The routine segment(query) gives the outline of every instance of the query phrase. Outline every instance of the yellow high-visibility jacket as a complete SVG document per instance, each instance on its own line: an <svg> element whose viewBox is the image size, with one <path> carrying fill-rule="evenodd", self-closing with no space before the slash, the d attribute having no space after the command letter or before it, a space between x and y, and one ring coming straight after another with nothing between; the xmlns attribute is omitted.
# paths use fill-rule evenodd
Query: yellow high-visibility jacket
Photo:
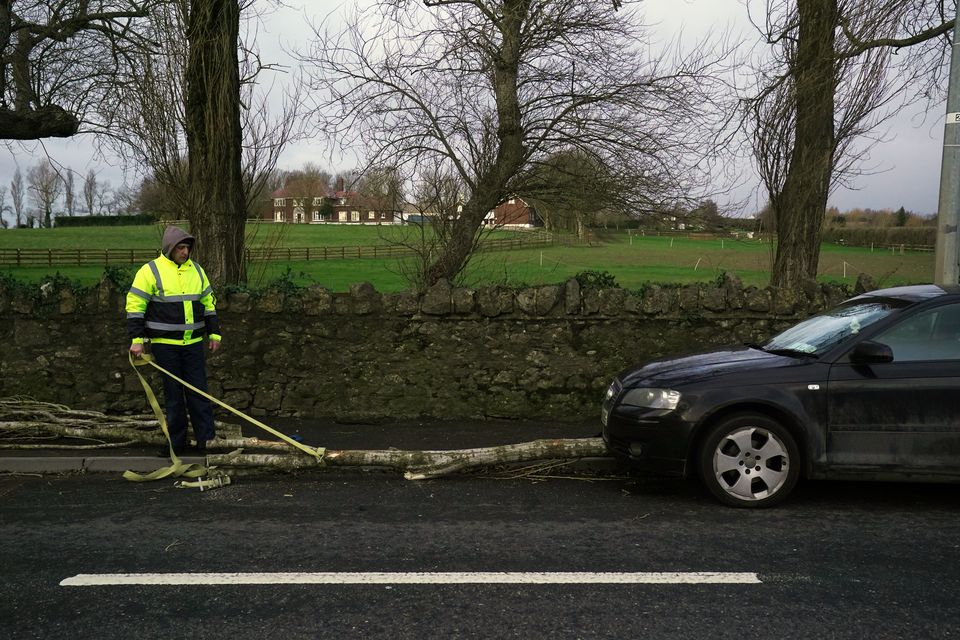
<svg viewBox="0 0 960 640"><path fill-rule="evenodd" d="M127 329L133 343L143 343L145 338L156 343L186 345L200 342L206 334L213 340L221 341L219 322L215 306L215 297L208 278L200 266L189 259L180 266L165 256L161 256L141 267L135 277L126 299Z"/></svg>

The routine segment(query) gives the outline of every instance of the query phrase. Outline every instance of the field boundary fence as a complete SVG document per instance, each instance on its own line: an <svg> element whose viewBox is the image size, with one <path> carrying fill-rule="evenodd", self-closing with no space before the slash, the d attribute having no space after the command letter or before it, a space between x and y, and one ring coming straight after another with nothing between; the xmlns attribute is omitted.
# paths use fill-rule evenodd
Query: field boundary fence
<svg viewBox="0 0 960 640"><path fill-rule="evenodd" d="M136 264L152 260L159 253L155 250L121 249L105 249L101 250L85 249L20 249L0 248L0 266L15 266L19 267L42 266L102 266Z"/></svg>
<svg viewBox="0 0 960 640"><path fill-rule="evenodd" d="M0 248L0 266L30 267L43 266L104 266L142 264L157 257L157 250L141 249L21 249ZM373 245L294 247L252 247L245 250L247 262L281 262L397 258L416 255L416 248L395 244ZM541 233L515 238L497 238L484 240L480 246L480 251L505 251L547 246L557 244L571 244L577 241L551 234Z"/></svg>

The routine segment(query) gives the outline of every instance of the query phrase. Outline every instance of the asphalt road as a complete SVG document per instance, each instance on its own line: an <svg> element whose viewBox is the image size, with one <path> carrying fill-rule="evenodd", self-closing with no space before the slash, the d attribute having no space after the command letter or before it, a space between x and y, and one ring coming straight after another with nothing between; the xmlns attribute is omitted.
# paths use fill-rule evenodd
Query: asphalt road
<svg viewBox="0 0 960 640"><path fill-rule="evenodd" d="M690 483L662 480L499 479L467 476L412 483L387 474L335 474L313 476L242 478L230 487L206 492L172 488L172 483L132 484L114 476L0 477L0 638L286 638L944 638L960 636L960 487L823 483L806 485L782 508L756 512L722 508ZM574 584L231 584L200 584L204 573L235 574L396 572L419 579L428 572L577 572ZM597 572L731 572L756 576L758 582L742 584L586 584ZM61 586L76 575L190 573L194 582L186 585Z"/></svg>

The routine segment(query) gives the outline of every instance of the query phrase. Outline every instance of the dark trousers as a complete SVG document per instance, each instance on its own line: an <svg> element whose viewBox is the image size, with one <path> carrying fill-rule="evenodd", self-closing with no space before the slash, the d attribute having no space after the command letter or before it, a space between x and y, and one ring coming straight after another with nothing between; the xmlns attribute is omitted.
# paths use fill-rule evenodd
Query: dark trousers
<svg viewBox="0 0 960 640"><path fill-rule="evenodd" d="M165 374L161 374L164 384L165 411L172 445L175 451L182 452L187 442L188 412L198 446L202 446L215 435L212 403L207 399L194 392L187 389ZM205 365L204 342L188 345L175 345L152 343L151 351L157 364L202 391L208 391Z"/></svg>

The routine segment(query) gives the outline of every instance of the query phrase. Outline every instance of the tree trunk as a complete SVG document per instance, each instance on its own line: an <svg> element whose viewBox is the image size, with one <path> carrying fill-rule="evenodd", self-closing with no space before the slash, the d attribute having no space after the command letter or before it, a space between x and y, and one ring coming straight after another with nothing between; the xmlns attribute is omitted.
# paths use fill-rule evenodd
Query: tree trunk
<svg viewBox="0 0 960 640"><path fill-rule="evenodd" d="M485 206L490 204L490 198L481 198L480 194L476 194L469 199L453 222L447 240L438 250L436 259L427 267L424 281L427 288L442 280L453 282L466 266L474 249L476 237L486 212L495 205Z"/></svg>
<svg viewBox="0 0 960 640"><path fill-rule="evenodd" d="M496 134L497 150L489 169L477 178L470 196L454 226L448 242L442 249L437 259L428 269L425 280L428 287L443 279L453 281L465 266L474 248L474 240L486 214L505 198L508 183L523 164L523 133L522 118L518 96L518 81L522 26L529 8L527 0L507 0L504 4L502 20L499 25L502 41L493 74L494 91L498 121Z"/></svg>
<svg viewBox="0 0 960 640"><path fill-rule="evenodd" d="M798 0L799 36L793 74L795 82L796 108L795 142L782 192L772 202L776 217L778 242L770 284L778 287L795 288L816 280L821 240L821 231L829 193L835 149L834 118L834 100L836 81L836 67L834 47L837 12L836 0Z"/></svg>
<svg viewBox="0 0 960 640"><path fill-rule="evenodd" d="M259 468L292 471L317 468L321 466L356 467L387 467L403 472L407 480L421 480L473 469L529 462L562 461L567 462L586 457L603 457L608 455L603 440L599 438L539 440L499 446L468 449L431 451L379 450L327 450L322 462L311 456L288 450L286 454L248 454L237 451L225 454L208 455L206 463L219 469Z"/></svg>
<svg viewBox="0 0 960 640"><path fill-rule="evenodd" d="M577 238L582 241L587 241L587 229L586 225L582 211L576 211L575 214L576 226L576 230Z"/></svg>
<svg viewBox="0 0 960 640"><path fill-rule="evenodd" d="M186 130L189 158L189 183L185 213L193 235L198 239L194 256L213 282L220 284L238 284L246 281L245 246L245 201L241 167L242 153L242 138L240 120L240 89L238 55L240 9L237 0L191 0L187 35L190 49L187 64Z"/></svg>
<svg viewBox="0 0 960 640"><path fill-rule="evenodd" d="M36 110L12 110L5 108L0 108L0 139L31 140L50 137L69 137L75 135L79 129L79 121L76 116L55 105L48 105Z"/></svg>

